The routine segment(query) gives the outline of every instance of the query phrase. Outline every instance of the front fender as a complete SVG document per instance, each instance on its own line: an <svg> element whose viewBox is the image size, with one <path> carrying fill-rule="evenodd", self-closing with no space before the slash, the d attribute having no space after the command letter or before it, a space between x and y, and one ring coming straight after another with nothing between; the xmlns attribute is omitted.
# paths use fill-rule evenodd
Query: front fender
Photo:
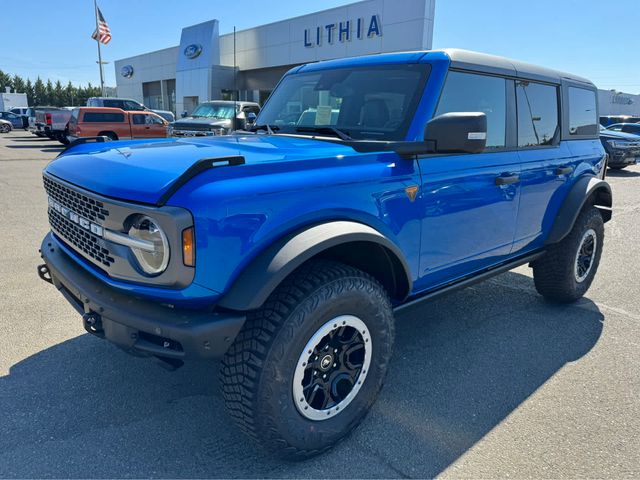
<svg viewBox="0 0 640 480"><path fill-rule="evenodd" d="M389 257L384 260L397 264L393 274L400 286L401 296L406 296L411 290L411 276L409 266L401 250L391 241L372 227L359 223L347 221L335 221L311 226L306 229L286 236L269 247L248 265L236 280L229 291L218 302L218 306L236 310L249 310L259 308L282 281L297 268L310 259L333 247L355 242L375 244L383 248Z"/></svg>

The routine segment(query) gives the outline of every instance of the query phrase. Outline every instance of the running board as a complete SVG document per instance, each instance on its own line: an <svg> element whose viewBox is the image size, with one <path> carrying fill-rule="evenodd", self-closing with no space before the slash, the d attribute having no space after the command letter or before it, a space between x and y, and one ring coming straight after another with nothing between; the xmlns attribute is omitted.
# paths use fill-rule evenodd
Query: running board
<svg viewBox="0 0 640 480"><path fill-rule="evenodd" d="M544 255L545 251L539 251L534 254L528 255L498 266L491 268L473 276L467 277L423 294L418 297L413 299L394 308L394 313L398 313L403 311L408 308L425 301L432 300L458 290L483 281L494 276L505 272L527 263L534 261Z"/></svg>

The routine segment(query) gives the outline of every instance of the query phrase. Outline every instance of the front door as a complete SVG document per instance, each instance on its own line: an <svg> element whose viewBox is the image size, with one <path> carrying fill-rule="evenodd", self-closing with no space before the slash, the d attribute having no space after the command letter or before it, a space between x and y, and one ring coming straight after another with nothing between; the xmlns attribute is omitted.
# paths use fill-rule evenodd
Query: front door
<svg viewBox="0 0 640 480"><path fill-rule="evenodd" d="M163 121L154 114L135 113L130 115L132 116L131 122L132 138L153 138L166 137L166 128Z"/></svg>
<svg viewBox="0 0 640 480"><path fill-rule="evenodd" d="M511 251L515 231L520 193L520 161L514 144L513 81L498 77L450 70L435 115L453 112L483 112L487 117L487 147L485 152L479 154L429 155L418 160L422 177L422 183L418 199L420 203L423 220L420 267L420 277L415 286L417 290L430 289L457 279L472 272L503 261Z"/></svg>

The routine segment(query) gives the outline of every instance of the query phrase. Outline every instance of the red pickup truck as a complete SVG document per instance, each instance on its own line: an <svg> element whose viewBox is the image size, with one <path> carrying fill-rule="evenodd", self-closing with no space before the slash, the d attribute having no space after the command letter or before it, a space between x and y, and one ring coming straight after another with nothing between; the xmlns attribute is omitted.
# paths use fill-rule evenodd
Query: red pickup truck
<svg viewBox="0 0 640 480"><path fill-rule="evenodd" d="M95 107L81 107L73 110L69 121L67 138L71 142L79 138L88 137L105 136L112 140L127 139L160 138L168 136L168 122L157 114L149 111L127 111L117 108Z"/></svg>

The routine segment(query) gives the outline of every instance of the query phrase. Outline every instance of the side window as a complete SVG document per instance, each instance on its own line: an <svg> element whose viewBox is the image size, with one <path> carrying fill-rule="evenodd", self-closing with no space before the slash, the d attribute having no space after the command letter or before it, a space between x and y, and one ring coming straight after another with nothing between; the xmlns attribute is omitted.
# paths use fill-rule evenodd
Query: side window
<svg viewBox="0 0 640 480"><path fill-rule="evenodd" d="M598 132L598 120L596 114L596 95L595 91L574 87L568 87L569 105L569 131L570 135L596 135Z"/></svg>
<svg viewBox="0 0 640 480"><path fill-rule="evenodd" d="M146 123L145 121L145 117L147 117L143 114L134 114L132 119L132 123L136 125L142 125Z"/></svg>
<svg viewBox="0 0 640 480"><path fill-rule="evenodd" d="M89 112L84 113L83 121L89 123L120 123L124 122L124 114L120 113L111 113Z"/></svg>
<svg viewBox="0 0 640 480"><path fill-rule="evenodd" d="M131 101L122 101L123 106L119 108L123 108L125 110L144 110L141 105Z"/></svg>
<svg viewBox="0 0 640 480"><path fill-rule="evenodd" d="M558 118L558 87L526 81L516 81L518 125L518 146L523 147L548 146L557 145L560 139L560 132Z"/></svg>
<svg viewBox="0 0 640 480"><path fill-rule="evenodd" d="M119 100L112 100L107 99L103 100L103 105L104 107L115 108L119 108L123 109L123 102Z"/></svg>
<svg viewBox="0 0 640 480"><path fill-rule="evenodd" d="M156 116L154 115L145 115L145 120L147 125L154 125L163 124L162 120Z"/></svg>
<svg viewBox="0 0 640 480"><path fill-rule="evenodd" d="M618 125L614 125L606 128L610 129L608 130L618 131L622 131L622 126Z"/></svg>
<svg viewBox="0 0 640 480"><path fill-rule="evenodd" d="M505 147L506 129L506 82L504 78L451 71L448 75L435 115L453 112L484 112L487 118L487 148L498 148Z"/></svg>

